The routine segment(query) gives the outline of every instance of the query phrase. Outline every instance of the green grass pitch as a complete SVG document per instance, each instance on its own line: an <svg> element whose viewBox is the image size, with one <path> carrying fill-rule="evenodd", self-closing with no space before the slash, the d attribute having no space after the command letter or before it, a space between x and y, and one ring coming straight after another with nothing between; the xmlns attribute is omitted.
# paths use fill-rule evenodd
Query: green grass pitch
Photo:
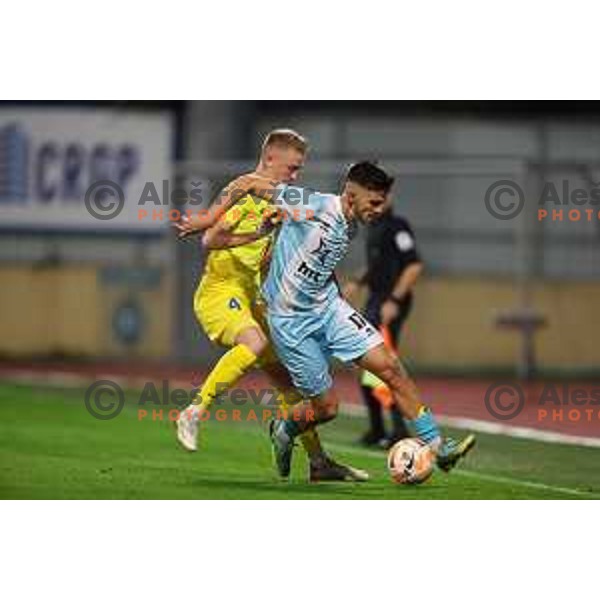
<svg viewBox="0 0 600 600"><path fill-rule="evenodd" d="M293 476L289 484L275 480L271 463L269 442L264 427L255 423L211 422L205 425L201 451L189 455L176 446L172 430L167 422L138 420L134 394L130 395L122 413L111 421L97 421L84 409L84 390L32 387L2 383L0 387L0 498L27 499L413 499L487 499L600 498L600 449L551 444L480 434L477 447L464 463L449 475L438 473L422 486L397 486L387 478L384 453L362 449L354 444L364 424L360 419L342 416L320 430L325 444L337 458L368 470L373 480L363 484L307 484L306 463L301 447L296 450Z"/></svg>

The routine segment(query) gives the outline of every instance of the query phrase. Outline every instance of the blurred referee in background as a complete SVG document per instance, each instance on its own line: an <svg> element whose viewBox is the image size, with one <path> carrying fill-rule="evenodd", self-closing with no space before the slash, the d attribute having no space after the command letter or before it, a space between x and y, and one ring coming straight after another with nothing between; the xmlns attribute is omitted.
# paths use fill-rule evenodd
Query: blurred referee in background
<svg viewBox="0 0 600 600"><path fill-rule="evenodd" d="M360 277L351 280L345 288L345 294L349 299L354 298L361 287L366 287L368 292L366 307L364 313L368 320L375 326L387 328L388 342L393 349L397 350L397 345L403 325L410 313L413 300L413 288L424 268L416 247L415 236L407 220L393 213L391 197L383 217L375 223L369 225L367 231L367 269ZM408 436L401 414L392 401L386 402L386 396L389 392L382 382L367 372L363 372L361 378L361 388L364 401L367 407L370 427L360 440L362 444L387 448L397 440ZM388 405L392 423L391 433L387 434L384 423L383 412L383 405Z"/></svg>

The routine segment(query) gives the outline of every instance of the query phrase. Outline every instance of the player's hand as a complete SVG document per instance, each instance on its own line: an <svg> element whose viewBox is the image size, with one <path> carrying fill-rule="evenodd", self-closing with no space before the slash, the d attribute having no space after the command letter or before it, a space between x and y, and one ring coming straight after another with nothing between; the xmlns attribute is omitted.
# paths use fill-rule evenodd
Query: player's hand
<svg viewBox="0 0 600 600"><path fill-rule="evenodd" d="M206 228L206 219L203 219L198 215L187 216L189 215L183 215L179 222L172 224L176 232L178 239L183 239L199 232Z"/></svg>
<svg viewBox="0 0 600 600"><path fill-rule="evenodd" d="M387 326L398 317L399 313L399 308L396 302L392 300L386 300L381 307L380 313L380 317L382 325Z"/></svg>
<svg viewBox="0 0 600 600"><path fill-rule="evenodd" d="M282 220L281 214L277 211L266 213L261 223L257 230L257 234L262 237L269 234L277 228L281 224Z"/></svg>
<svg viewBox="0 0 600 600"><path fill-rule="evenodd" d="M275 189L279 182L252 172L243 175L237 178L228 185L225 192L238 200L249 192L256 196L271 200L275 194Z"/></svg>

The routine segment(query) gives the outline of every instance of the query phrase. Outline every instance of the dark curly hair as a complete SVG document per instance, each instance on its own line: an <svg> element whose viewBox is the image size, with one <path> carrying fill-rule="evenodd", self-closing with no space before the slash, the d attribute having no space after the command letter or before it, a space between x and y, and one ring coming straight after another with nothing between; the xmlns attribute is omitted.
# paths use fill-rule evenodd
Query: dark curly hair
<svg viewBox="0 0 600 600"><path fill-rule="evenodd" d="M350 166L346 176L346 181L350 181L372 191L381 192L387 194L391 188L394 182L394 178L390 176L380 167L376 163L368 161L361 161Z"/></svg>

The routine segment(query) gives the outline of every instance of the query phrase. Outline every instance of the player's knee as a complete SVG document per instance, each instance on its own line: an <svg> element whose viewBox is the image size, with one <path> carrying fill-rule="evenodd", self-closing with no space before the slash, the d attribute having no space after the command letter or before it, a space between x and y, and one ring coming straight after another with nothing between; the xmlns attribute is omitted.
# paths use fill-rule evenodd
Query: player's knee
<svg viewBox="0 0 600 600"><path fill-rule="evenodd" d="M325 419L326 417L329 421L330 420L336 417L338 413L338 405L336 404L329 404L325 406Z"/></svg>
<svg viewBox="0 0 600 600"><path fill-rule="evenodd" d="M318 423L322 424L332 420L337 416L337 408L327 407L321 407L314 411L314 420Z"/></svg>
<svg viewBox="0 0 600 600"><path fill-rule="evenodd" d="M251 350L257 357L265 353L269 345L268 339L260 329L252 328L241 333L237 338L237 343L243 344Z"/></svg>
<svg viewBox="0 0 600 600"><path fill-rule="evenodd" d="M253 348L251 348L256 356L262 356L266 351L268 347L268 342L266 338L262 337L263 338L257 338L253 345Z"/></svg>
<svg viewBox="0 0 600 600"><path fill-rule="evenodd" d="M329 400L330 401L326 401L315 403L316 412L315 416L318 422L322 423L333 419L337 416L339 403Z"/></svg>

